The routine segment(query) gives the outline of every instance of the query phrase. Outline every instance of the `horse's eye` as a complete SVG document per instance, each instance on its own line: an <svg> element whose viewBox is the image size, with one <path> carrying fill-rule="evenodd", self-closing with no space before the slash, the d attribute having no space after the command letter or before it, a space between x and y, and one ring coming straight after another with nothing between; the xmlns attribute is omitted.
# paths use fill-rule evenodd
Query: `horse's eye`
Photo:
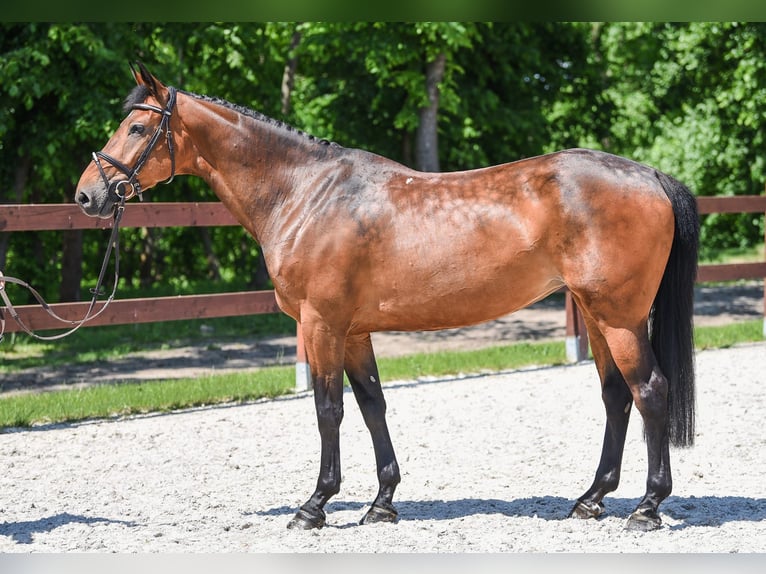
<svg viewBox="0 0 766 574"><path fill-rule="evenodd" d="M140 135L144 133L144 126L141 124L132 124L129 129L129 133L130 135L137 134L135 135Z"/></svg>

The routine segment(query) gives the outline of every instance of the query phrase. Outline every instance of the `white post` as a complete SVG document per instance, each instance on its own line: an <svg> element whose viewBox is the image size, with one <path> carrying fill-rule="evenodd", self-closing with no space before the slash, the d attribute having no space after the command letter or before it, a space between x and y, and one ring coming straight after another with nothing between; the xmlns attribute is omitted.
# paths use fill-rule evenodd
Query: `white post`
<svg viewBox="0 0 766 574"><path fill-rule="evenodd" d="M589 345L587 331L582 315L575 303L569 290L567 290L565 295L566 331L565 345L567 360L574 363L588 359L588 349Z"/></svg>
<svg viewBox="0 0 766 574"><path fill-rule="evenodd" d="M298 392L306 391L312 388L310 368L307 360L304 343L302 331L300 323L297 323L296 334L296 366L295 391Z"/></svg>

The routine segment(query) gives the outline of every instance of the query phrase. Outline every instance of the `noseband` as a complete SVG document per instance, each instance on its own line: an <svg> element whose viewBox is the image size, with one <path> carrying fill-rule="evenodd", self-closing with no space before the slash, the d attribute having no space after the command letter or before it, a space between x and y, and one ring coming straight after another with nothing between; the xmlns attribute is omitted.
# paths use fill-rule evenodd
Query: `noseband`
<svg viewBox="0 0 766 574"><path fill-rule="evenodd" d="M142 201L142 189L137 177L164 131L171 161L171 175L162 183L167 184L173 180L175 173L175 159L172 133L168 126L176 100L176 89L168 86L168 100L164 109L145 103L133 104L132 109L146 110L161 114L161 120L150 141L137 160L132 169L117 159L101 151L94 152L92 156L102 178L106 189L111 198L117 202L128 198L131 191ZM110 182L104 171L100 160L107 162L124 174L128 178Z"/></svg>

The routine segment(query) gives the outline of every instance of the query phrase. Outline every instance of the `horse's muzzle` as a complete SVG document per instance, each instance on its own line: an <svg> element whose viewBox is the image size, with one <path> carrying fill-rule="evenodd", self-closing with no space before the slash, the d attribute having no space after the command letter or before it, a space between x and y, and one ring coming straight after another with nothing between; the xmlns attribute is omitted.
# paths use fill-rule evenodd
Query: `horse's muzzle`
<svg viewBox="0 0 766 574"><path fill-rule="evenodd" d="M86 188L77 191L75 197L75 201L84 213L91 217L99 217L105 219L112 217L113 215L116 202L112 200L107 190L101 189Z"/></svg>

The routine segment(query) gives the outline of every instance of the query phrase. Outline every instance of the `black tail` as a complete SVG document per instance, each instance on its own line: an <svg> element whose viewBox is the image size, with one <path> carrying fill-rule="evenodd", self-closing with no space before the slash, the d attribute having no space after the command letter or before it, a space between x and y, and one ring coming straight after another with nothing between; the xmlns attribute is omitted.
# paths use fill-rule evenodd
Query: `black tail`
<svg viewBox="0 0 766 574"><path fill-rule="evenodd" d="M696 279L698 259L699 223L696 199L684 185L671 177L657 171L658 179L671 202L675 218L675 233L667 265L653 306L651 318L651 344L660 368L669 382L668 405L668 429L670 444L682 447L693 445L695 430L695 389L693 319L694 285Z"/></svg>

